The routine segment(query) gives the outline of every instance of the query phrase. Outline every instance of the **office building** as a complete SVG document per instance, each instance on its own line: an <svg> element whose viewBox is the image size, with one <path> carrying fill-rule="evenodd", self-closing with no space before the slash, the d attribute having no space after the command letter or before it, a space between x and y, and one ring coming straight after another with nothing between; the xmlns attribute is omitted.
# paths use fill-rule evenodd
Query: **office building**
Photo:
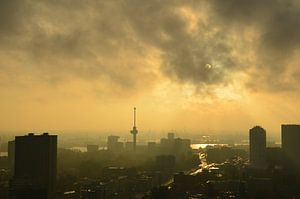
<svg viewBox="0 0 300 199"><path fill-rule="evenodd" d="M134 149L134 143L132 141L129 141L125 142L125 148L127 152L132 152Z"/></svg>
<svg viewBox="0 0 300 199"><path fill-rule="evenodd" d="M266 164L266 130L259 126L256 126L249 130L250 152L250 166L254 168L265 168Z"/></svg>
<svg viewBox="0 0 300 199"><path fill-rule="evenodd" d="M15 164L14 175L13 179L10 184L10 198L15 199L31 198L32 199L38 198L39 199L52 199L54 198L56 182L57 164L57 135L50 135L47 133L40 135L35 135L32 133L27 134L29 135L15 137Z"/></svg>
<svg viewBox="0 0 300 199"><path fill-rule="evenodd" d="M112 136L108 136L107 143L107 149L112 152L120 152L122 151L124 147L122 142L119 142L119 136L118 136L110 135Z"/></svg>
<svg viewBox="0 0 300 199"><path fill-rule="evenodd" d="M298 172L296 173L300 173L300 125L282 125L281 127L282 145L282 150L284 159L283 163L284 168L293 173Z"/></svg>

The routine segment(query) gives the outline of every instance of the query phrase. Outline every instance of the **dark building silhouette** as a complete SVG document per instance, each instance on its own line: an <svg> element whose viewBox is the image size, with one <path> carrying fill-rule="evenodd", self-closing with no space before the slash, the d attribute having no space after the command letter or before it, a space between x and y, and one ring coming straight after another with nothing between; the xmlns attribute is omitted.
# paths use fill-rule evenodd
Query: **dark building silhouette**
<svg viewBox="0 0 300 199"><path fill-rule="evenodd" d="M132 141L128 141L124 143L125 145L125 150L128 152L132 152L134 149L134 143Z"/></svg>
<svg viewBox="0 0 300 199"><path fill-rule="evenodd" d="M48 135L48 132L41 135L35 135L32 133L27 134L29 135L15 137L15 167L14 176L10 183L10 198L13 199L53 199L55 192L56 177L57 167L57 135Z"/></svg>
<svg viewBox="0 0 300 199"><path fill-rule="evenodd" d="M250 163L251 167L256 168L264 168L266 165L266 130L259 126L256 126L249 130L250 151Z"/></svg>
<svg viewBox="0 0 300 199"><path fill-rule="evenodd" d="M167 138L161 138L160 141L160 149L162 154L181 155L191 152L191 146L190 148L191 142L192 141L188 139L176 138L174 133L168 133Z"/></svg>
<svg viewBox="0 0 300 199"><path fill-rule="evenodd" d="M178 138L174 139L174 152L177 154L183 154L189 152L190 152L191 148L190 149L191 141L192 140L186 139L185 139Z"/></svg>
<svg viewBox="0 0 300 199"><path fill-rule="evenodd" d="M175 133L170 133L172 132L168 133L168 139L171 140L175 139Z"/></svg>
<svg viewBox="0 0 300 199"><path fill-rule="evenodd" d="M282 150L284 158L283 164L284 164L285 169L293 173L298 172L296 173L300 173L300 125L283 125L281 126L282 138Z"/></svg>
<svg viewBox="0 0 300 199"><path fill-rule="evenodd" d="M121 137L112 135L110 136L108 136L107 141L107 149L110 151L115 152L119 152L123 150L123 143L121 142L119 142L119 138Z"/></svg>
<svg viewBox="0 0 300 199"><path fill-rule="evenodd" d="M266 150L266 157L267 167L270 168L275 168L277 166L281 167L282 165L282 151L280 147L267 147Z"/></svg>

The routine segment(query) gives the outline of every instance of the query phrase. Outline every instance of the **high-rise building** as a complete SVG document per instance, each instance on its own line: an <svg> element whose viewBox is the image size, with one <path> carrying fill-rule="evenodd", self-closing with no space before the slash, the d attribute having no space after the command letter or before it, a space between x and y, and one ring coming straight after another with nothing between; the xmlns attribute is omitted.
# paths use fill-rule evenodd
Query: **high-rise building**
<svg viewBox="0 0 300 199"><path fill-rule="evenodd" d="M191 151L191 146L190 148L191 142L191 140L189 139L185 139L177 138L175 139L174 140L174 144L173 149L174 147L174 152L177 154L185 154Z"/></svg>
<svg viewBox="0 0 300 199"><path fill-rule="evenodd" d="M190 148L191 142L192 141L188 139L176 138L174 133L168 133L167 138L161 138L160 141L160 145L159 147L161 151L163 154L182 155L191 152L191 146Z"/></svg>
<svg viewBox="0 0 300 199"><path fill-rule="evenodd" d="M52 199L54 198L55 190L57 167L57 135L50 135L47 133L40 135L35 135L32 133L27 134L29 135L15 137L15 163L14 176L12 182L11 180L10 189L11 191L10 198L17 199L25 198Z"/></svg>
<svg viewBox="0 0 300 199"><path fill-rule="evenodd" d="M264 168L266 165L266 130L259 126L256 126L249 130L250 154L250 163L251 167L256 168Z"/></svg>
<svg viewBox="0 0 300 199"><path fill-rule="evenodd" d="M281 127L282 145L282 150L284 158L283 165L288 171L295 173L295 172L300 173L300 125L291 125L293 124L287 125L283 124Z"/></svg>

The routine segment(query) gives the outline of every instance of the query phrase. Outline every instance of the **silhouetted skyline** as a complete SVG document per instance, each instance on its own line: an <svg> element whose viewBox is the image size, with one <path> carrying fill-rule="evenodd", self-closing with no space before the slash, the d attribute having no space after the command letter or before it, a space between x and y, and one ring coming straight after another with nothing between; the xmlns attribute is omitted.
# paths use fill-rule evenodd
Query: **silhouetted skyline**
<svg viewBox="0 0 300 199"><path fill-rule="evenodd" d="M118 135L111 135L107 137L106 148L100 147L96 144L86 144L85 151L57 146L57 135L50 135L46 133L37 135L30 133L24 136L16 136L14 141L8 141L9 157L0 157L0 197L6 199L119 199L127 198L152 199L182 199L191 197L201 199L205 198L210 199L218 197L226 198L249 199L270 198L287 199L299 197L300 161L299 157L300 125L292 124L281 124L282 145L267 146L267 132L262 126L255 126L249 130L249 144L229 142L224 144L219 143L196 148L192 147L192 140L178 137L172 131L156 142L148 141L147 145L139 143L135 146L133 141L125 142L120 141ZM136 127L135 116L135 107L134 110L134 127ZM210 144L213 140L203 142Z"/></svg>
<svg viewBox="0 0 300 199"><path fill-rule="evenodd" d="M267 199L292 199L300 198L300 48L300 0L95 0L45 0L0 0L0 198L7 199L201 199Z"/></svg>

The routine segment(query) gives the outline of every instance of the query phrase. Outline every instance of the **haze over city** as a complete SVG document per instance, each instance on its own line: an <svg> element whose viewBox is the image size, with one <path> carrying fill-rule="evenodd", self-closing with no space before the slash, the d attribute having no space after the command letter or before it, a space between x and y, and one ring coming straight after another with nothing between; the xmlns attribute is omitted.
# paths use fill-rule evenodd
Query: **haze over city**
<svg viewBox="0 0 300 199"><path fill-rule="evenodd" d="M261 124L270 134L279 134L281 123L298 123L300 116L299 88L300 74L299 62L300 38L300 2L295 0L254 0L166 1L119 0L115 1L87 1L75 0L51 1L15 0L1 2L0 11L0 116L0 132L54 131L59 132L127 132L132 126L132 107L138 107L138 124L140 132L177 130L197 133L205 131L213 133L246 132L255 124Z"/></svg>
<svg viewBox="0 0 300 199"><path fill-rule="evenodd" d="M0 3L0 199L300 199L300 46L300 0L45 0L7 0Z"/></svg>

